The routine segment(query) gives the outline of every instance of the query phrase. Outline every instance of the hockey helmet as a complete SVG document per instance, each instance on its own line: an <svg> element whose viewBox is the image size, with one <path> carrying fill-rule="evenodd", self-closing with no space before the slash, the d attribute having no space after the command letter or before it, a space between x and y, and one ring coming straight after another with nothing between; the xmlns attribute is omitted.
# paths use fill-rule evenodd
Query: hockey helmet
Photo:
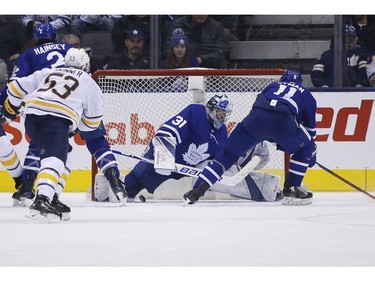
<svg viewBox="0 0 375 281"><path fill-rule="evenodd" d="M282 76L279 81L282 82L294 82L298 84L302 84L303 81L301 73L297 70L294 70L288 69Z"/></svg>
<svg viewBox="0 0 375 281"><path fill-rule="evenodd" d="M227 96L228 95L222 94L224 95L215 95L207 102L206 107L209 119L212 124L214 128L219 129L227 120L229 116L233 109L232 104L229 100Z"/></svg>
<svg viewBox="0 0 375 281"><path fill-rule="evenodd" d="M55 28L49 23L47 22L48 23L37 24L34 29L33 33L34 37L37 42L44 39L45 40L49 40L54 41L56 38L57 33Z"/></svg>
<svg viewBox="0 0 375 281"><path fill-rule="evenodd" d="M72 67L88 72L90 71L90 59L88 55L83 48L78 49L76 48L70 48L67 52L65 58L65 66L68 67Z"/></svg>

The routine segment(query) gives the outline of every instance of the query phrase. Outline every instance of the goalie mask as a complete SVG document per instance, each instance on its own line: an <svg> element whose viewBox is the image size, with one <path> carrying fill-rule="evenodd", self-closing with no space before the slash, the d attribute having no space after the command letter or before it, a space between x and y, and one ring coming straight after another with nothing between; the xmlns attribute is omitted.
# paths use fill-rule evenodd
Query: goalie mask
<svg viewBox="0 0 375 281"><path fill-rule="evenodd" d="M84 49L80 48L81 49L74 48L70 48L66 54L65 59L65 66L68 67L72 67L88 72L90 71L90 59L88 55L85 51Z"/></svg>
<svg viewBox="0 0 375 281"><path fill-rule="evenodd" d="M225 94L223 95L216 95L214 96L207 102L206 107L207 113L210 121L214 128L218 129L224 124L225 124L229 116L232 111L232 104L229 100L227 96Z"/></svg>

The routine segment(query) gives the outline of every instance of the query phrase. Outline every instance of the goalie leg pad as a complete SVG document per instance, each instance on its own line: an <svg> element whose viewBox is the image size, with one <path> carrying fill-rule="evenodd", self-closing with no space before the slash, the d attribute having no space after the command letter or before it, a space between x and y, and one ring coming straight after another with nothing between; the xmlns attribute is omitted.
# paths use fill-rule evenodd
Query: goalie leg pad
<svg viewBox="0 0 375 281"><path fill-rule="evenodd" d="M219 183L221 182L217 182L209 189L216 192L217 192L231 195L232 197L250 200L252 199L250 194L249 189L245 181L245 179L235 186L230 186ZM232 166L231 168L226 171L225 171L224 175L228 176L232 176L238 173L240 169L239 168L238 166Z"/></svg>
<svg viewBox="0 0 375 281"><path fill-rule="evenodd" d="M259 201L265 201L272 202L277 200L278 199L277 194L281 193L281 189L279 185L280 181L280 176L261 172L253 171L250 174L250 175L255 184L255 187L253 187L248 184L249 189L251 194L253 194L251 190L257 188L261 194L261 198L263 198L263 200L258 200L254 199L252 200Z"/></svg>
<svg viewBox="0 0 375 281"><path fill-rule="evenodd" d="M118 203L120 202L117 197L112 190L109 182L102 172L95 175L95 182L94 186L95 198L98 202L105 202ZM119 177L121 181L124 181L124 177L125 176L121 175Z"/></svg>
<svg viewBox="0 0 375 281"><path fill-rule="evenodd" d="M105 174L99 173L95 175L95 182L94 186L95 198L98 202L108 202L109 200L109 192L110 188L109 183L104 175Z"/></svg>
<svg viewBox="0 0 375 281"><path fill-rule="evenodd" d="M228 186L218 183L214 184L210 189L211 190L217 192L228 194L234 197L244 199L251 200L259 202L272 202L277 201L280 199L278 195L282 194L279 184L280 180L280 176L265 173L261 172L252 171L244 180L235 186ZM231 169L225 172L225 175L229 175L229 173L235 174L238 169L235 165Z"/></svg>

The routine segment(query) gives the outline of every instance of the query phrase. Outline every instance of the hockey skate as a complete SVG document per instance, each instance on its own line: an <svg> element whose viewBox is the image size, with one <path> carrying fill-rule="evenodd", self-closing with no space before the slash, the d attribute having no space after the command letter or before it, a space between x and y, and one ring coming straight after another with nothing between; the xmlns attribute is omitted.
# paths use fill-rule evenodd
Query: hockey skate
<svg viewBox="0 0 375 281"><path fill-rule="evenodd" d="M27 180L26 180L19 185L16 186L17 190L12 196L13 200L13 206L16 207L23 207L28 206L28 200L32 200L35 196L34 189L33 190L35 179L35 174L31 174L27 176Z"/></svg>
<svg viewBox="0 0 375 281"><path fill-rule="evenodd" d="M121 180L113 175L109 180L110 186L113 192L116 196L119 201L125 206L126 204L127 198L128 196L126 191L125 190L125 186L121 181Z"/></svg>
<svg viewBox="0 0 375 281"><path fill-rule="evenodd" d="M278 201L283 200L284 196L283 191L279 191L276 193L276 197L275 201Z"/></svg>
<svg viewBox="0 0 375 281"><path fill-rule="evenodd" d="M312 192L308 191L305 187L301 185L302 186L285 186L283 190L283 193L284 197L282 203L284 205L308 205L312 203L312 199L313 195Z"/></svg>
<svg viewBox="0 0 375 281"><path fill-rule="evenodd" d="M26 216L27 218L39 220L49 222L53 222L62 220L62 215L61 213L56 207L52 206L47 197L43 195L37 195L34 202L29 208L29 212Z"/></svg>
<svg viewBox="0 0 375 281"><path fill-rule="evenodd" d="M60 220L67 221L70 219L70 215L71 209L65 204L61 202L58 198L57 194L55 194L51 203L51 206L55 208L56 210L60 212L62 216Z"/></svg>

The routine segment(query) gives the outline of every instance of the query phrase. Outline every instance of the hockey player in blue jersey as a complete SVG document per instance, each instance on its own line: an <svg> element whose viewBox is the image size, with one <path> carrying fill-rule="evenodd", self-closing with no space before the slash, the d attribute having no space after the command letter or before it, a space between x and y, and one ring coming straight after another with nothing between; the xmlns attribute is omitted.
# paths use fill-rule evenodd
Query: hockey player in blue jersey
<svg viewBox="0 0 375 281"><path fill-rule="evenodd" d="M74 46L64 42L56 42L57 38L57 32L50 23L43 23L36 26L34 30L34 37L36 42L36 46L25 51L19 58L14 75L10 79L11 81L18 78L27 76L38 70L46 68L64 67L64 58L68 50ZM105 175L115 193L123 192L124 187L119 178L120 174L115 157L111 151L107 140L105 139L106 131L102 123L97 130L90 132L81 132L81 136L86 142L86 146L97 162L98 167ZM40 165L39 149L31 142L24 163L23 183L12 196L15 206L19 205L21 206L25 205L24 198L33 199L35 195L33 189L34 184ZM70 173L69 167L66 167L65 176L61 178L67 178ZM2 100L5 100L6 94L6 86L2 92ZM53 203L63 204L55 196ZM60 182L61 188L64 188L66 182Z"/></svg>
<svg viewBox="0 0 375 281"><path fill-rule="evenodd" d="M205 168L194 185L193 189L184 194L185 203L193 204L216 182L220 179L224 172L228 169L245 153L261 141L266 140L277 143L278 147L291 155L288 174L285 180L283 192L284 198L283 204L311 204L313 194L301 185L307 169L315 164L316 158L316 147L315 143L316 131L316 101L309 90L303 87L301 73L295 70L287 70L280 79L280 81L269 85L259 94L250 112L234 129L224 147Z"/></svg>
<svg viewBox="0 0 375 281"><path fill-rule="evenodd" d="M205 106L201 104L192 104L188 106L176 115L164 123L157 131L153 140L149 145L144 156L145 158L154 159L158 139L169 138L176 140L176 145L174 153L175 163L196 167L203 165L219 151L222 150L227 139L227 128L225 123L229 115L232 111L232 105L226 95L215 95L207 102ZM278 184L279 178L273 175L255 174L250 175L236 187L228 186L221 184L215 185L212 190L218 192L229 194L235 197L257 201L275 201L280 199L280 192ZM158 169L152 164L144 162L139 162L124 179L125 187L128 194L128 199L133 201L137 194L144 188L151 194L163 183L170 179L178 180L185 176L166 169ZM248 155L235 164L229 172L233 174L237 173L248 160L254 155L258 155L262 159L256 168L259 169L265 165L269 158L267 144L261 143ZM105 186L98 185L96 191L100 196L99 201L104 201L108 200L108 191L106 192ZM263 182L266 178L267 183Z"/></svg>
<svg viewBox="0 0 375 281"><path fill-rule="evenodd" d="M154 159L154 146L155 138L160 137L172 137L176 139L175 158L175 162L186 165L194 166L210 158L223 148L224 144L227 139L227 128L225 124L226 119L232 111L232 104L225 95L216 95L207 102L206 106L199 104L192 104L188 106L176 115L164 123L157 131L153 140L148 147L144 157L150 159ZM168 171L166 173L155 169L153 164L143 162L139 162L125 178L125 188L128 194L128 199L133 198L144 188L151 194L164 182L169 179L181 179L183 175Z"/></svg>
<svg viewBox="0 0 375 281"><path fill-rule="evenodd" d="M72 46L65 43L57 43L57 33L53 26L49 23L35 25L34 32L33 32L36 43L36 46L29 49L22 53L17 62L17 66L12 76L9 80L12 81L18 78L27 76L38 70L46 68L50 68L63 66L66 53ZM39 151L31 141L29 149L24 161L24 169L22 177L23 184L16 184L17 190L12 196L16 204L24 205L24 199L22 198L33 199L35 195L33 189L35 178L40 166L40 162ZM0 101L2 105L7 97L7 86L2 89ZM5 135L4 131L0 129L0 136Z"/></svg>

